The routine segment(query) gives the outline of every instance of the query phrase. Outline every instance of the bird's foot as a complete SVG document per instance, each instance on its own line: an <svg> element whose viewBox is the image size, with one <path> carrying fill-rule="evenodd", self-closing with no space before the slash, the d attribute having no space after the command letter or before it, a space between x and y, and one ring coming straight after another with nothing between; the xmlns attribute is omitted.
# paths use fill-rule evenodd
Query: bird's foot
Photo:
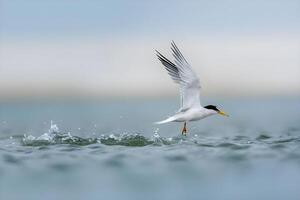
<svg viewBox="0 0 300 200"><path fill-rule="evenodd" d="M186 136L187 130L185 126L184 129L183 127L181 134L182 132L182 135Z"/></svg>
<svg viewBox="0 0 300 200"><path fill-rule="evenodd" d="M187 129L186 128L186 122L184 122L184 125L181 133L183 133L181 134L186 136Z"/></svg>

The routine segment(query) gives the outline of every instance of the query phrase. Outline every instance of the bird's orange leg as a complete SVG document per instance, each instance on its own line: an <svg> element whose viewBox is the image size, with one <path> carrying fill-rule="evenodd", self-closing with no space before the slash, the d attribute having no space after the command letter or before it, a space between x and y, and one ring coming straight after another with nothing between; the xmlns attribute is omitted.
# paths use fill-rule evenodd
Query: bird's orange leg
<svg viewBox="0 0 300 200"><path fill-rule="evenodd" d="M183 134L181 135L186 135L187 130L186 126L186 122L184 122L184 126L181 133Z"/></svg>

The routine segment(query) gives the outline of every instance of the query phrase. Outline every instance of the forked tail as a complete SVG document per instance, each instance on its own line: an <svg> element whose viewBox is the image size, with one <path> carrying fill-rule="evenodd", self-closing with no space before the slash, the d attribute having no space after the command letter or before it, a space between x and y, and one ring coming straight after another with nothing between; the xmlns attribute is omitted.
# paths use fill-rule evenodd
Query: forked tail
<svg viewBox="0 0 300 200"><path fill-rule="evenodd" d="M154 123L156 124L162 124L174 121L176 119L174 117L170 117L165 120L157 122Z"/></svg>

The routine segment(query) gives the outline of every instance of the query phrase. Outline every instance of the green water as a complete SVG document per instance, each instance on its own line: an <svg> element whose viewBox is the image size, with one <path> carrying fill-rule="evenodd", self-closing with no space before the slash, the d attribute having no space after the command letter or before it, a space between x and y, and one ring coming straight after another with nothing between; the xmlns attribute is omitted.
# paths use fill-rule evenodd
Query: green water
<svg viewBox="0 0 300 200"><path fill-rule="evenodd" d="M182 124L153 125L153 122L162 119L177 110L177 101L168 99L162 100L82 101L38 101L0 102L0 199L131 199L280 199L299 199L300 165L300 98L278 98L248 99L206 99L209 104L217 104L230 114L230 118L215 116L196 122L188 124L188 137L179 135Z"/></svg>

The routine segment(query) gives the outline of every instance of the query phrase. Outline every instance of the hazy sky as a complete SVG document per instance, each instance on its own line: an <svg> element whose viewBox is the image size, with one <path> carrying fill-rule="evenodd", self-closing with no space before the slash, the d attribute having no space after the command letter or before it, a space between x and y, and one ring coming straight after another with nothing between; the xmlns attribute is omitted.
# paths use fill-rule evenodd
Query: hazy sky
<svg viewBox="0 0 300 200"><path fill-rule="evenodd" d="M170 57L169 45L171 40L175 40L200 77L204 94L215 95L300 94L300 1L275 1L151 1L109 1L57 0L0 0L0 96L41 95L93 95L102 96L111 95L115 96L130 95L165 95L176 93L177 89L154 55L154 48Z"/></svg>

